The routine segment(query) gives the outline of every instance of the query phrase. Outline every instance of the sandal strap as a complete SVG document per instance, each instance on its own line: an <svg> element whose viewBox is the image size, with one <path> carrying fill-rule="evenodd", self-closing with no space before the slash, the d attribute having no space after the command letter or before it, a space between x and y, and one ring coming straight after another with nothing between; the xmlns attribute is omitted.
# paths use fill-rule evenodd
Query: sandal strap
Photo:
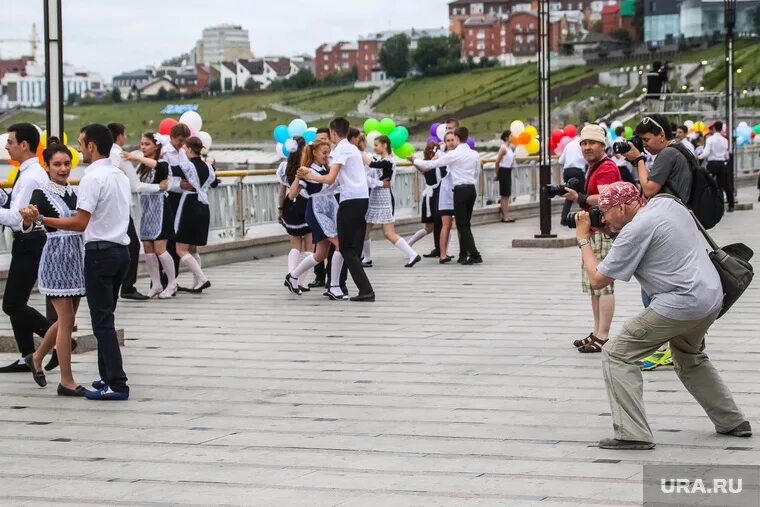
<svg viewBox="0 0 760 507"><path fill-rule="evenodd" d="M578 350L583 353L596 352L601 352L602 348L607 342L609 340L602 340L595 336L592 336L592 342L586 345L579 347Z"/></svg>

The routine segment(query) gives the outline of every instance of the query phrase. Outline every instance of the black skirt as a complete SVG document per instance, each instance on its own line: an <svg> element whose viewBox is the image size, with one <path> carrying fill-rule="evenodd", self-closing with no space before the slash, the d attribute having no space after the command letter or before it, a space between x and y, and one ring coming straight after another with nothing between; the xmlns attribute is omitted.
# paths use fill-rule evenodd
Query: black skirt
<svg viewBox="0 0 760 507"><path fill-rule="evenodd" d="M432 195L429 200L430 204L430 209L428 213L427 205L428 199L422 199L421 212L421 223L427 224L435 222L435 218L438 213L438 203L440 190L439 188L435 188Z"/></svg>
<svg viewBox="0 0 760 507"><path fill-rule="evenodd" d="M295 200L285 199L283 214L283 225L288 233L293 236L303 236L310 233L311 231L306 221L306 211L308 200L299 194Z"/></svg>
<svg viewBox="0 0 760 507"><path fill-rule="evenodd" d="M512 167L508 168L500 167L498 170L499 195L503 197L510 197L512 193Z"/></svg>
<svg viewBox="0 0 760 507"><path fill-rule="evenodd" d="M175 234L175 242L197 246L203 246L207 244L210 224L210 215L209 206L198 201L197 194L186 194L184 202L180 206L176 233Z"/></svg>

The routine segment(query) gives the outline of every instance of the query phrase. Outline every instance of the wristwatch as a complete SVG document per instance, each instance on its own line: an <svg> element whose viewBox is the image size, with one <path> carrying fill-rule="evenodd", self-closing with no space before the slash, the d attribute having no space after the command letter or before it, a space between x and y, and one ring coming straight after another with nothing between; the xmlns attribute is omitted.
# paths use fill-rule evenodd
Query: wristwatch
<svg viewBox="0 0 760 507"><path fill-rule="evenodd" d="M635 158L633 162L635 166L637 166L639 161L643 161L646 162L646 157L642 155L642 156Z"/></svg>
<svg viewBox="0 0 760 507"><path fill-rule="evenodd" d="M583 246L591 243L591 241L587 239L581 239L583 240L579 240L578 243L579 248L582 248Z"/></svg>
<svg viewBox="0 0 760 507"><path fill-rule="evenodd" d="M36 226L41 227L43 226L43 219L45 218L44 215L40 214L38 214L35 224Z"/></svg>

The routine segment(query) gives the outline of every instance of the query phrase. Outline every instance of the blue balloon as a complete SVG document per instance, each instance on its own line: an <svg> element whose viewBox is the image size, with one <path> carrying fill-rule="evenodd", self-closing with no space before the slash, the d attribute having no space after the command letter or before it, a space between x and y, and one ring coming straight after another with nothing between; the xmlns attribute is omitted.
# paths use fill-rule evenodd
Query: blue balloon
<svg viewBox="0 0 760 507"><path fill-rule="evenodd" d="M295 119L290 122L289 126L287 127L289 135L289 137L303 136L307 129L307 125L305 121L301 119Z"/></svg>
<svg viewBox="0 0 760 507"><path fill-rule="evenodd" d="M273 133L275 141L281 143L285 143L290 136L287 126L283 125L279 125L274 129L274 133Z"/></svg>
<svg viewBox="0 0 760 507"><path fill-rule="evenodd" d="M304 140L305 138L306 143L310 143L313 142L316 138L316 131L312 130L308 130L303 134Z"/></svg>

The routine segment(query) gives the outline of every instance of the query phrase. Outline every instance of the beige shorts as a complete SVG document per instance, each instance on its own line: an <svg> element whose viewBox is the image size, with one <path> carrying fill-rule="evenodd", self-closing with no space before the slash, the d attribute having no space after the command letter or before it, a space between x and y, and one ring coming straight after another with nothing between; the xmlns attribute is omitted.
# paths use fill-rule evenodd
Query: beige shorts
<svg viewBox="0 0 760 507"><path fill-rule="evenodd" d="M591 243L593 252L600 263L611 250L613 242L601 232L592 232ZM594 296L614 295L614 281L602 289L592 289L584 266L582 262L581 268L582 274L582 291L587 294L589 293Z"/></svg>

